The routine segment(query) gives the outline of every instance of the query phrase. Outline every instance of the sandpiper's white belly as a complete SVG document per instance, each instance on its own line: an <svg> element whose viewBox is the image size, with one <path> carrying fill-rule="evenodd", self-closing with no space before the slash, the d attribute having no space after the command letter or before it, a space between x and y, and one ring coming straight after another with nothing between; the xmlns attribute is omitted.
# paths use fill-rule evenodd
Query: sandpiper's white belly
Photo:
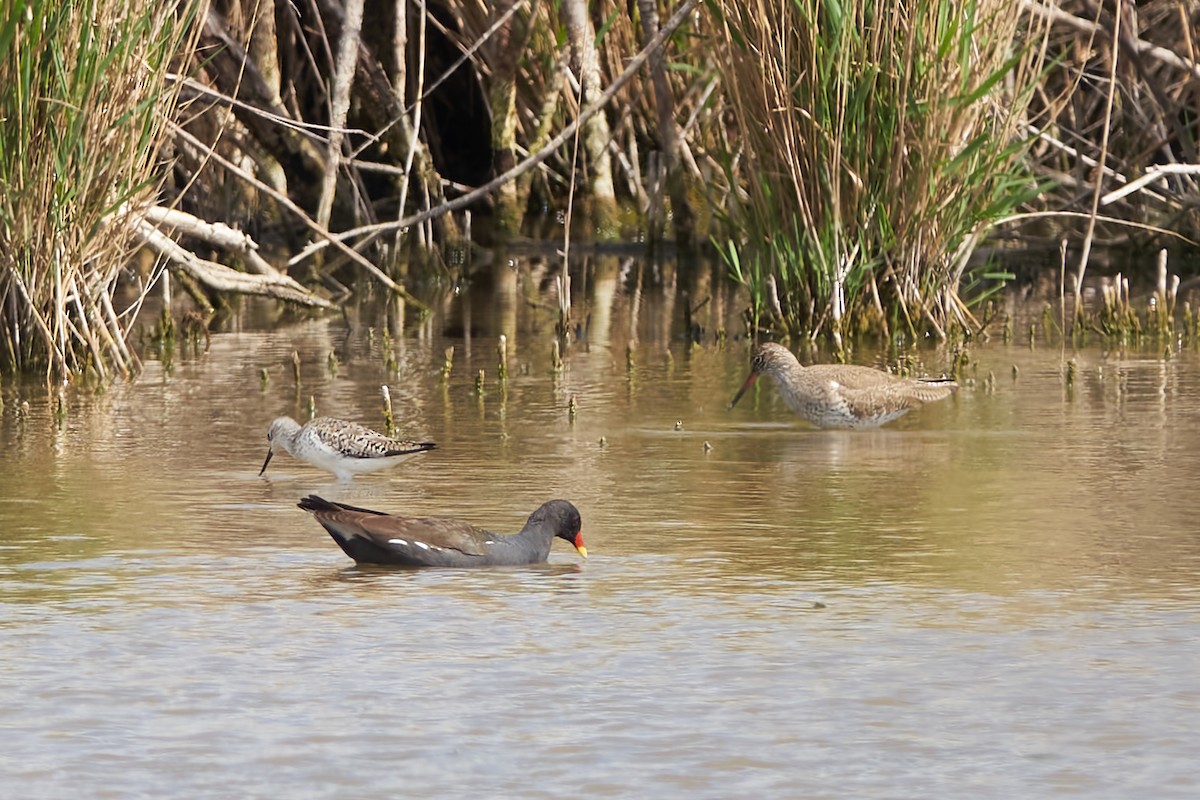
<svg viewBox="0 0 1200 800"><path fill-rule="evenodd" d="M354 447L355 441L347 441L336 446L324 440L314 431L310 429L297 440L293 455L317 467L334 473L342 477L379 471L397 465L414 454L394 455L388 456L375 453L363 448Z"/></svg>

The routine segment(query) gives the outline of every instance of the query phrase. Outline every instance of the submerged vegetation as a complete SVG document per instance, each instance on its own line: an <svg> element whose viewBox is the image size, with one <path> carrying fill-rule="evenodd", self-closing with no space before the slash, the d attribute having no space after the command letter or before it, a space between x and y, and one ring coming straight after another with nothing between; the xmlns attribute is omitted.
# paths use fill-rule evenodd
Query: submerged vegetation
<svg viewBox="0 0 1200 800"><path fill-rule="evenodd" d="M475 239L498 244L527 236L676 242L683 252L710 241L748 291L747 329L834 339L868 329L895 335L975 333L989 321L972 306L998 287L1004 271L978 267L977 248L1010 238L1055 248L1065 235L1072 243L1061 281L1077 312L1062 322L1103 331L1122 323L1113 301L1085 320L1083 290L1091 246L1120 236L1158 245L1164 231L1200 240L1199 70L1193 39L1200 11L1162 2L1138 5L992 0L699 2L322 0L193 0L134 8L116 0L17 0L0 14L0 365L59 375L136 371L137 358L124 341L150 289L187 291L197 319L207 319L231 294L256 293L307 306L333 306L362 277L420 309L423 279L469 280ZM571 330L570 280L559 281L559 331ZM130 265L135 246L156 257L148 271ZM113 303L124 274L132 288Z"/></svg>

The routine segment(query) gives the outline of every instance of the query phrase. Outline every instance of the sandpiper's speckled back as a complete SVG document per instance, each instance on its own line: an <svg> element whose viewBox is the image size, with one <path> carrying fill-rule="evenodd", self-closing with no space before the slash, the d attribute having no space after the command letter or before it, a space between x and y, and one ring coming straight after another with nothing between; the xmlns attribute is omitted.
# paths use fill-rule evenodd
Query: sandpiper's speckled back
<svg viewBox="0 0 1200 800"><path fill-rule="evenodd" d="M290 417L279 417L272 422L268 431L270 446L267 462L275 448L281 448L293 456L345 479L357 474L378 471L395 465L416 454L436 448L433 442L419 442L392 438L353 422L330 417L317 417L301 426Z"/></svg>

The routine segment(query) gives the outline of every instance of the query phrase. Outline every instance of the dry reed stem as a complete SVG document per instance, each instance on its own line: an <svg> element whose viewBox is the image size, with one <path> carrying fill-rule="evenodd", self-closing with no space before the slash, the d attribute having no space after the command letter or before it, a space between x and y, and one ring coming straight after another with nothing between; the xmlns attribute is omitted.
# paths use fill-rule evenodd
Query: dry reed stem
<svg viewBox="0 0 1200 800"><path fill-rule="evenodd" d="M337 175L342 163L343 129L349 109L358 48L363 20L364 0L349 0L346 5L346 15L339 40L333 79L333 93L331 105L331 129L326 148L325 168L320 199L315 217L317 223L328 229L337 183Z"/></svg>
<svg viewBox="0 0 1200 800"><path fill-rule="evenodd" d="M1076 274L1075 287L1076 318L1080 319L1082 304L1082 288L1096 227L1096 220L1103 188L1103 169L1097 171L1092 195L1091 208ZM1110 53L1109 89L1107 99L1098 162L1102 167L1106 161L1108 154L1108 146L1114 102L1117 89L1117 70L1120 52L1116 44L1120 34L1122 0L1116 0L1117 12L1114 16L1115 26Z"/></svg>
<svg viewBox="0 0 1200 800"><path fill-rule="evenodd" d="M64 379L91 366L103 380L111 368L127 375L139 366L125 344L123 317L112 308L112 294L136 237L136 215L111 210L144 202L155 193L156 159L165 110L174 102L175 90L164 81L168 58L186 43L187 24L199 4L161 9L111 0L98 0L64 5L35 1L24 4L21 22L12 28L12 47L0 55L0 114L6 123L0 138L0 181L6 186L0 201L0 340L3 363L21 369L45 366L46 376Z"/></svg>

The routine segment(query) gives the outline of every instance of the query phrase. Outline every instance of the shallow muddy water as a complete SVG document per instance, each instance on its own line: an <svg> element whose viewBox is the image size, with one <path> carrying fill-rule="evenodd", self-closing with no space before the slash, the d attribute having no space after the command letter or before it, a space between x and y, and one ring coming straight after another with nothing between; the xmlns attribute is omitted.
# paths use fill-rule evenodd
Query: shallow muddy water
<svg viewBox="0 0 1200 800"><path fill-rule="evenodd" d="M736 305L721 287L688 286L690 298L714 295L698 314L705 343L686 342L676 279L607 263L575 283L587 340L565 347L562 373L551 371L552 298L532 274L507 273L481 297L465 293L389 341L369 303L347 315L281 324L272 332L251 313L202 352L181 345L168 365L150 358L141 378L99 393L70 389L61 424L43 390L5 384L0 422L0 730L0 788L4 797L517 797L1197 797L1196 731L1200 726L1200 547L1194 491L1200 468L1200 358L1189 350L1174 355L994 343L973 345L970 379L957 396L876 431L817 431L792 416L765 380L731 412L726 406L747 370L746 344L712 340L717 325L735 326ZM547 565L521 569L406 571L355 567L295 502L308 493L387 511L450 515L510 532L543 500L565 496L581 509L590 557L584 562L560 540ZM342 482L280 453L260 479L270 419L316 411L381 426L379 384L387 383L405 432L440 446L393 471ZM496 335L508 334L510 379L496 382ZM916 353L926 371L942 372L949 356L937 347ZM440 380L444 349L457 349L449 381ZM1075 357L1079 376L1065 387L1064 358ZM292 380L291 352L302 357L301 387Z"/></svg>

